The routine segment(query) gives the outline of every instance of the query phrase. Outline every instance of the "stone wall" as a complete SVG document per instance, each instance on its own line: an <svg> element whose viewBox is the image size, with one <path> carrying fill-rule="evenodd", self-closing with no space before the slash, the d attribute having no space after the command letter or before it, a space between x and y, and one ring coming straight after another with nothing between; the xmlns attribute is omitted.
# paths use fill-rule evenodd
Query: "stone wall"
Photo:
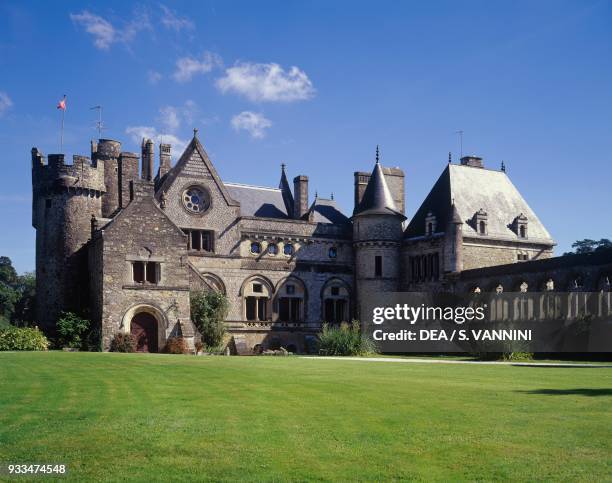
<svg viewBox="0 0 612 483"><path fill-rule="evenodd" d="M91 248L94 252L89 257L96 262L95 273L102 277L101 300L97 317L102 324L104 345L107 349L114 334L120 331L129 331L130 318L140 310L152 313L159 319L159 346L161 350L167 337L180 332L179 326L180 322L190 324L189 283L186 236L174 225L156 205L153 196L153 184L145 181L135 182L135 199L101 231ZM159 283L134 283L132 276L132 263L138 261L159 263ZM97 283L93 285L98 291L101 286Z"/></svg>

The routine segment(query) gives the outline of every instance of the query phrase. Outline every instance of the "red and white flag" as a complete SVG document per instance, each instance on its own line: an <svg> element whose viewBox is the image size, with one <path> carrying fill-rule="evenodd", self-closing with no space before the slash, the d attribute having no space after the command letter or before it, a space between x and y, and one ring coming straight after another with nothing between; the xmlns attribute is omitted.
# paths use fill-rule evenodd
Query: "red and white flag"
<svg viewBox="0 0 612 483"><path fill-rule="evenodd" d="M57 105L57 109L66 110L66 95L64 95L63 99L61 99Z"/></svg>

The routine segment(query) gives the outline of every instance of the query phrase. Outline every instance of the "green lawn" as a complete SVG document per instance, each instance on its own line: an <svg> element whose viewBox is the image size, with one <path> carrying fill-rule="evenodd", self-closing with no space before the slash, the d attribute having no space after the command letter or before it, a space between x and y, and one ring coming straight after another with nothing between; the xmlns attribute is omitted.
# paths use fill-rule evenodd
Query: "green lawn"
<svg viewBox="0 0 612 483"><path fill-rule="evenodd" d="M405 479L436 480L612 480L612 368L564 368L315 360L292 357L209 357L49 352L45 353L0 353L0 462L55 462L67 464L71 479L148 480L382 480Z"/></svg>

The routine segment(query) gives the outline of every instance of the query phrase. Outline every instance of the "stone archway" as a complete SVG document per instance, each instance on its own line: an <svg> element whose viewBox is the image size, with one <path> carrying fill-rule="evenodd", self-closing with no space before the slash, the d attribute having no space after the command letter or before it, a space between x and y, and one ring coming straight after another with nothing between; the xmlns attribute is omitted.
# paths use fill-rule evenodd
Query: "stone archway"
<svg viewBox="0 0 612 483"><path fill-rule="evenodd" d="M159 352L165 343L167 323L162 311L156 307L146 304L139 304L128 309L123 317L122 326L124 332L132 334L137 339L137 352Z"/></svg>

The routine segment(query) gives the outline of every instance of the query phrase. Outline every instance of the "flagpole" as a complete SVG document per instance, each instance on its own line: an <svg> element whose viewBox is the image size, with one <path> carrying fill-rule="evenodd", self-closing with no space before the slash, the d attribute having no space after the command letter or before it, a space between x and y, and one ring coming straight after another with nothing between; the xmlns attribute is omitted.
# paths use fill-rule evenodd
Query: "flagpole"
<svg viewBox="0 0 612 483"><path fill-rule="evenodd" d="M63 98L59 103L57 107L62 110L61 124L60 139L60 153L64 154L63 153L63 143L64 125L66 106L66 95L64 94Z"/></svg>
<svg viewBox="0 0 612 483"><path fill-rule="evenodd" d="M60 142L60 153L63 153L63 139L64 127L64 123L65 109L62 109L61 127Z"/></svg>

